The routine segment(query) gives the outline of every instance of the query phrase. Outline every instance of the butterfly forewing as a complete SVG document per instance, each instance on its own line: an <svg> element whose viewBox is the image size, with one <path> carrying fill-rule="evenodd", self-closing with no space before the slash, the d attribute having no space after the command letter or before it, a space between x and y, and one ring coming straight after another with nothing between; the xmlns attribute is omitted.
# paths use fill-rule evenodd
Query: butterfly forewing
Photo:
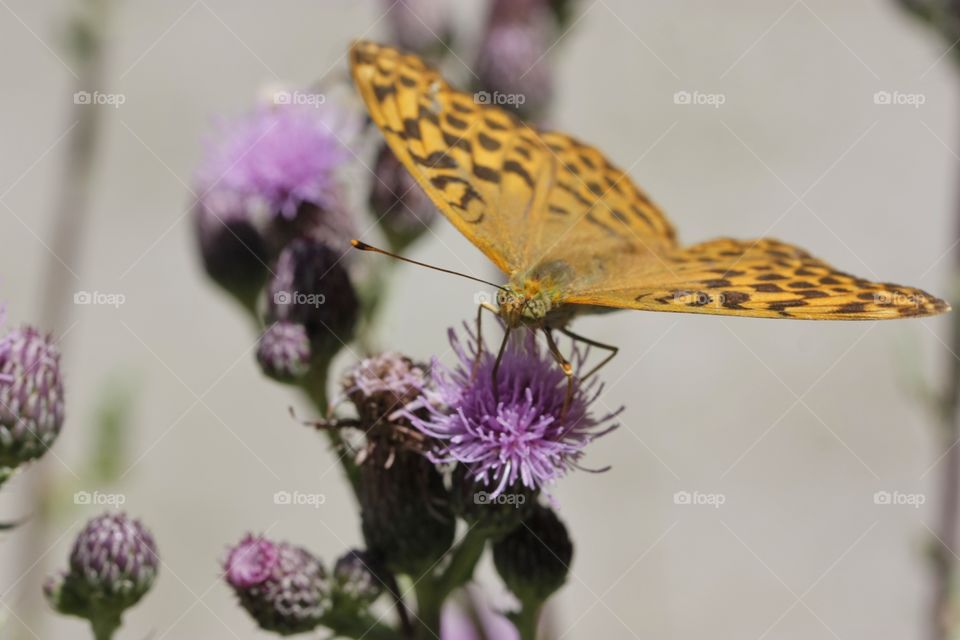
<svg viewBox="0 0 960 640"><path fill-rule="evenodd" d="M448 219L505 272L512 273L523 267L522 250L524 233L532 225L531 211L543 209L544 186L546 156L536 151L538 141L534 132L525 129L515 116L497 108L477 103L471 95L450 88L440 75L416 57L368 42L357 42L351 48L351 64L354 78L373 120L383 132L389 146Z"/></svg>

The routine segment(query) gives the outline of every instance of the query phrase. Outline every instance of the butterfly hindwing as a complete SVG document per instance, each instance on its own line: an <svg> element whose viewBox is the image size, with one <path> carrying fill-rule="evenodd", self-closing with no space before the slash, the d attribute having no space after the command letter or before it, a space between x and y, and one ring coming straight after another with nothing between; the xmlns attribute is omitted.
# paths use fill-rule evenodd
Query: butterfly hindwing
<svg viewBox="0 0 960 640"><path fill-rule="evenodd" d="M658 311L676 311L736 316L846 320L883 319L931 315L944 312L949 308L943 301L919 289L886 283L877 283L841 272L797 247L771 239L749 241L719 239L679 249L660 256L655 265L636 272L630 272L587 290L571 292L564 300L570 303Z"/></svg>

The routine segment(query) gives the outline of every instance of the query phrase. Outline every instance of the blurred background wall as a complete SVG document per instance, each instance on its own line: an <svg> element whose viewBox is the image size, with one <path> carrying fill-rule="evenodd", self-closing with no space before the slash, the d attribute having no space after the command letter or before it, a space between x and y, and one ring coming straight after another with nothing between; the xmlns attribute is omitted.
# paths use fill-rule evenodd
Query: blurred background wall
<svg viewBox="0 0 960 640"><path fill-rule="evenodd" d="M555 492L577 543L571 583L552 604L556 627L567 638L915 638L925 623L929 579L923 551L931 535L939 450L928 416L906 390L916 371L935 379L946 367L948 320L822 324L626 312L577 322L579 332L621 345L621 355L607 368L603 406L626 406L621 430L590 447L587 464L614 467L608 474L571 474ZM103 149L93 174L93 202L82 259L69 266L70 289L123 293L122 307L72 306L65 348L69 419L54 453L38 462L71 490L122 492L126 509L152 526L165 563L153 594L129 614L122 638L260 637L217 576L224 547L250 529L305 545L329 559L361 539L351 499L321 439L288 416L296 396L261 377L252 358L253 327L201 273L187 213L189 181L214 116L242 114L266 82L310 83L327 71L344 75L348 40L382 33L380 2L172 0L121 3L109 45L106 90L126 96L120 108L103 107ZM945 45L881 0L644 0L583 0L581 15L555 52L560 88L552 123L595 144L629 172L672 216L684 241L768 235L800 243L844 270L949 294L954 228L951 214L958 138L953 74ZM52 230L53 197L73 119L71 64L59 40L71 4L66 1L0 0L0 239L0 293L15 324L36 316ZM445 329L472 315L474 285L404 265L391 289L382 344L423 358L445 351ZM37 590L21 595L17 587L63 565L74 533L99 508L68 503L26 577L14 571L23 533L3 533L0 552L1 638L32 637L16 618L23 608L44 606ZM123 480L112 487L82 486L71 475L87 454L101 388L119 378L135 388L136 401ZM487 268L480 254L443 222L411 252L414 258L453 267ZM318 509L274 505L276 490L322 491L327 501ZM77 637L84 624L46 613L36 637ZM28 514L21 477L0 495L0 515ZM678 491L723 494L721 508L675 504ZM875 504L876 491L923 494L921 507ZM923 95L921 106L876 103L882 91ZM674 102L681 92L723 95L720 107ZM483 2L461 2L460 27L479 24Z"/></svg>

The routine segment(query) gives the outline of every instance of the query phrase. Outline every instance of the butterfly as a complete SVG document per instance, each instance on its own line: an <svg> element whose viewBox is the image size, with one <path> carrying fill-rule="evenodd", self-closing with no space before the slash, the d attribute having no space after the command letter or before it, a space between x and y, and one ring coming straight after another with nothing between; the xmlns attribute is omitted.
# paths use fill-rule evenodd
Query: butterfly
<svg viewBox="0 0 960 640"><path fill-rule="evenodd" d="M579 313L618 309L815 320L869 320L929 316L950 310L946 302L916 288L867 280L839 271L800 248L774 239L739 240L726 237L692 245L679 245L673 226L647 195L595 148L561 132L537 130L508 111L450 86L443 77L418 57L369 41L355 41L349 52L354 83L391 150L446 217L503 272L507 280L493 309L502 319L507 330L525 325L543 329L553 354L569 370L551 335L553 328L579 340L611 350L610 359L617 348L581 337L565 327ZM377 250L356 240L355 247Z"/></svg>

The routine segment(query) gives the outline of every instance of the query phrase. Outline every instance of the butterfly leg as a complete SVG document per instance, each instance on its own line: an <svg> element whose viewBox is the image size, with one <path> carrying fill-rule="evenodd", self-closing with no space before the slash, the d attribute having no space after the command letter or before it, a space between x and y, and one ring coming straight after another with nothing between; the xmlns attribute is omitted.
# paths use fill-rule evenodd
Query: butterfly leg
<svg viewBox="0 0 960 640"><path fill-rule="evenodd" d="M471 374L471 380L475 378L477 370L478 371L482 355L484 350L482 328L482 317L484 309L489 311L495 315L499 315L497 309L489 303L484 302L479 304L477 311L476 322L476 331L477 341L476 354Z"/></svg>
<svg viewBox="0 0 960 640"><path fill-rule="evenodd" d="M608 351L610 354L594 367L585 375L580 378L581 382L585 381L600 370L604 366L608 363L618 354L619 348L615 346L602 343L579 335L566 328L561 328L559 331L576 342L581 342L588 345Z"/></svg>
<svg viewBox="0 0 960 640"><path fill-rule="evenodd" d="M499 349L492 372L492 379L495 403L499 404L499 387L497 383L498 371L507 346L511 330L511 326L506 326L504 332L504 336Z"/></svg>
<svg viewBox="0 0 960 640"><path fill-rule="evenodd" d="M574 377L573 368L569 361L562 355L557 345L550 329L544 328L544 332L546 336L548 347L551 353L561 367L567 378L567 389L561 413L561 416L565 416L572 400L574 389Z"/></svg>

